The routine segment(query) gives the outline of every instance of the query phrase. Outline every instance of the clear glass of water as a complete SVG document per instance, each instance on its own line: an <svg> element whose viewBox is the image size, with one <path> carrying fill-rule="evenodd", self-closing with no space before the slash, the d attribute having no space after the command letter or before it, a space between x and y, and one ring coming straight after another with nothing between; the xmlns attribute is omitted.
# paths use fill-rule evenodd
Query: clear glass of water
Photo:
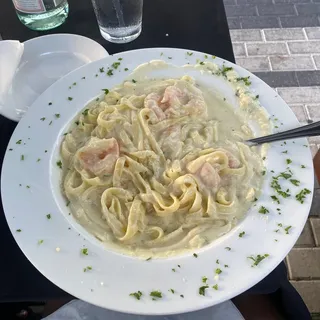
<svg viewBox="0 0 320 320"><path fill-rule="evenodd" d="M142 18L143 0L92 0L94 9L97 19L101 34L108 41L115 43L124 43L129 42L137 38L141 32Z"/></svg>

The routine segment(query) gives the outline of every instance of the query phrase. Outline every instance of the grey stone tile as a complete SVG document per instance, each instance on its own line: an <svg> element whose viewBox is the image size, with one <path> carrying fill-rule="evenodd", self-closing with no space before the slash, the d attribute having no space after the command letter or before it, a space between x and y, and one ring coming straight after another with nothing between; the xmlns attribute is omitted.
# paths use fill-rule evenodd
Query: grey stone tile
<svg viewBox="0 0 320 320"><path fill-rule="evenodd" d="M303 105L302 104L299 104L295 105L289 105L291 109L294 113L300 123L306 123L307 119L307 116Z"/></svg>
<svg viewBox="0 0 320 320"><path fill-rule="evenodd" d="M250 17L240 17L240 22L242 26L243 29L250 29L269 28L279 28L280 26L279 19L278 17L270 16L258 17L252 16L248 16Z"/></svg>
<svg viewBox="0 0 320 320"><path fill-rule="evenodd" d="M314 69L314 67L311 56L300 56L296 55L298 56L274 56L270 57L270 59L271 65L273 70L281 71L282 70L291 70L289 71L296 70L310 70Z"/></svg>
<svg viewBox="0 0 320 320"><path fill-rule="evenodd" d="M282 27L286 28L297 27L306 27L319 26L320 24L317 16L295 16L297 17L292 16L293 17L280 17L280 22Z"/></svg>
<svg viewBox="0 0 320 320"><path fill-rule="evenodd" d="M310 0L274 0L274 1L276 4L281 3L309 3L312 1Z"/></svg>
<svg viewBox="0 0 320 320"><path fill-rule="evenodd" d="M320 219L318 218L311 218L310 221L313 233L315 240L316 246L320 246Z"/></svg>
<svg viewBox="0 0 320 320"><path fill-rule="evenodd" d="M314 40L316 41L296 41L288 42L288 46L291 54L307 54L320 53L320 41Z"/></svg>
<svg viewBox="0 0 320 320"><path fill-rule="evenodd" d="M314 55L313 58L314 61L317 69L320 69L320 55Z"/></svg>
<svg viewBox="0 0 320 320"><path fill-rule="evenodd" d="M244 43L233 43L233 49L235 57L246 56L246 53Z"/></svg>
<svg viewBox="0 0 320 320"><path fill-rule="evenodd" d="M305 28L305 31L307 35L307 38L312 40L316 39L320 39L320 28L318 27L309 27Z"/></svg>
<svg viewBox="0 0 320 320"><path fill-rule="evenodd" d="M320 216L320 189L315 189L312 203L310 211L310 215L313 216Z"/></svg>
<svg viewBox="0 0 320 320"><path fill-rule="evenodd" d="M246 69L253 72L256 71L269 71L270 69L269 62L268 64L268 59L265 57L251 57L249 58L238 58L236 59L236 63Z"/></svg>
<svg viewBox="0 0 320 320"><path fill-rule="evenodd" d="M231 30L230 33L231 38L232 42L243 42L258 41L262 41L262 35L260 30L256 30L250 29L252 30Z"/></svg>
<svg viewBox="0 0 320 320"><path fill-rule="evenodd" d="M238 18L228 18L230 17L227 18L229 29L241 29L240 19Z"/></svg>
<svg viewBox="0 0 320 320"><path fill-rule="evenodd" d="M282 87L291 87L298 86L298 83L295 75L295 71L283 71L281 72L273 71L271 72L255 72L255 75L262 79L264 81L270 86L275 88Z"/></svg>
<svg viewBox="0 0 320 320"><path fill-rule="evenodd" d="M256 16L257 14L256 6L254 5L227 5L225 6L226 14L229 17L248 16Z"/></svg>
<svg viewBox="0 0 320 320"><path fill-rule="evenodd" d="M320 70L314 70L312 71L303 71L297 72L297 77L299 85L300 86L316 86L320 85Z"/></svg>
<svg viewBox="0 0 320 320"><path fill-rule="evenodd" d="M295 9L293 4L278 4L274 5L270 4L260 4L262 5L257 5L258 12L260 16L269 15L281 16L285 16L296 15Z"/></svg>
<svg viewBox="0 0 320 320"><path fill-rule="evenodd" d="M290 87L285 87L287 88L278 88L278 92L281 97L289 104L301 104L302 102L306 104L315 104L320 103L320 88L316 87L298 87L294 88Z"/></svg>
<svg viewBox="0 0 320 320"><path fill-rule="evenodd" d="M223 0L224 4L227 5L236 5L236 0Z"/></svg>
<svg viewBox="0 0 320 320"><path fill-rule="evenodd" d="M285 43L278 42L280 43L248 43L247 46L247 51L249 56L266 55L284 55L288 54L288 51Z"/></svg>
<svg viewBox="0 0 320 320"><path fill-rule="evenodd" d="M307 109L309 113L310 118L314 121L320 121L320 105L307 105Z"/></svg>
<svg viewBox="0 0 320 320"><path fill-rule="evenodd" d="M272 0L237 0L237 3L238 5L243 4L272 4Z"/></svg>
<svg viewBox="0 0 320 320"><path fill-rule="evenodd" d="M320 14L320 4L310 3L306 4L296 4L296 8L298 13L298 15L315 15Z"/></svg>
<svg viewBox="0 0 320 320"><path fill-rule="evenodd" d="M316 154L318 151L318 147L315 145L310 143L310 147L312 156L314 158ZM319 215L320 217L320 212Z"/></svg>
<svg viewBox="0 0 320 320"><path fill-rule="evenodd" d="M295 245L295 247L314 247L315 245L315 241L309 220L307 220L307 221L302 232L299 237Z"/></svg>
<svg viewBox="0 0 320 320"><path fill-rule="evenodd" d="M281 40L285 41L290 40L305 40L305 36L302 28L281 28L277 29L268 29L264 30L265 37L267 41L274 41Z"/></svg>

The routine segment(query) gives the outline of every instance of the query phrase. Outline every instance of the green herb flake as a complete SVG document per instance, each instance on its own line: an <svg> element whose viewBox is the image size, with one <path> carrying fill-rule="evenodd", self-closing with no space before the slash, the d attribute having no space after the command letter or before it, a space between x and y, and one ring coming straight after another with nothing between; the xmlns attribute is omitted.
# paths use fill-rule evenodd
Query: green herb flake
<svg viewBox="0 0 320 320"><path fill-rule="evenodd" d="M174 289L170 289L167 291L170 291L173 295L175 293Z"/></svg>
<svg viewBox="0 0 320 320"><path fill-rule="evenodd" d="M51 214L47 214L46 216L49 221L51 218Z"/></svg>
<svg viewBox="0 0 320 320"><path fill-rule="evenodd" d="M218 258L216 261L216 264L219 264L220 263Z"/></svg>
<svg viewBox="0 0 320 320"><path fill-rule="evenodd" d="M109 76L112 76L113 74L112 68L111 70L110 68L107 72L108 77Z"/></svg>
<svg viewBox="0 0 320 320"><path fill-rule="evenodd" d="M302 204L303 204L307 194L309 194L312 192L308 189L305 188L303 189L297 194L296 195L295 197L297 201L298 201Z"/></svg>
<svg viewBox="0 0 320 320"><path fill-rule="evenodd" d="M38 157L37 162L40 162L41 160L41 158L39 158Z"/></svg>
<svg viewBox="0 0 320 320"><path fill-rule="evenodd" d="M55 114L55 116L57 119L60 118L60 114L56 113L58 114Z"/></svg>
<svg viewBox="0 0 320 320"><path fill-rule="evenodd" d="M124 71L128 71L129 69L128 68L124 68Z"/></svg>
<svg viewBox="0 0 320 320"><path fill-rule="evenodd" d="M195 253L193 253L193 256L196 258L198 258L198 255Z"/></svg>
<svg viewBox="0 0 320 320"><path fill-rule="evenodd" d="M22 142L21 138L20 140L17 141L16 144L21 144Z"/></svg>
<svg viewBox="0 0 320 320"><path fill-rule="evenodd" d="M75 121L75 123L77 126L81 123L79 121Z"/></svg>
<svg viewBox="0 0 320 320"><path fill-rule="evenodd" d="M226 247L224 248L228 251L231 251L231 247Z"/></svg>
<svg viewBox="0 0 320 320"><path fill-rule="evenodd" d="M102 68L99 68L99 72L101 73L105 72L105 71L104 67L100 67Z"/></svg>
<svg viewBox="0 0 320 320"><path fill-rule="evenodd" d="M307 167L305 165L301 165L301 169L302 167L303 169Z"/></svg>
<svg viewBox="0 0 320 320"><path fill-rule="evenodd" d="M60 160L56 162L57 166L61 169L62 169L62 161Z"/></svg>
<svg viewBox="0 0 320 320"><path fill-rule="evenodd" d="M72 101L74 99L71 97L66 98L70 101Z"/></svg>
<svg viewBox="0 0 320 320"><path fill-rule="evenodd" d="M91 271L92 269L92 267L90 266L88 266L83 269L84 272Z"/></svg>
<svg viewBox="0 0 320 320"><path fill-rule="evenodd" d="M40 240L38 240L38 245L40 245L45 241L42 239Z"/></svg>
<svg viewBox="0 0 320 320"><path fill-rule="evenodd" d="M292 163L292 160L290 159L286 159L286 162L288 165Z"/></svg>
<svg viewBox="0 0 320 320"><path fill-rule="evenodd" d="M293 227L291 226L287 226L289 227L284 228L285 233L288 234L289 234L289 230Z"/></svg>
<svg viewBox="0 0 320 320"><path fill-rule="evenodd" d="M176 271L173 267L172 270L173 272L177 272Z"/></svg>
<svg viewBox="0 0 320 320"><path fill-rule="evenodd" d="M113 68L116 69L120 66L120 62L114 62L112 65Z"/></svg>
<svg viewBox="0 0 320 320"><path fill-rule="evenodd" d="M52 104L52 102L49 102L48 105L51 106Z"/></svg>
<svg viewBox="0 0 320 320"><path fill-rule="evenodd" d="M182 294L179 296L182 298L184 298L184 295Z"/></svg>
<svg viewBox="0 0 320 320"><path fill-rule="evenodd" d="M233 68L231 67L226 67L223 65L221 70L221 74L226 77L226 73L229 71L233 70Z"/></svg>
<svg viewBox="0 0 320 320"><path fill-rule="evenodd" d="M289 152L286 150L281 153L287 154Z"/></svg>
<svg viewBox="0 0 320 320"><path fill-rule="evenodd" d="M156 298L162 298L162 293L159 291L152 291L151 293L150 291L150 296Z"/></svg>
<svg viewBox="0 0 320 320"><path fill-rule="evenodd" d="M189 56L192 56L194 54L191 52L187 52L188 57Z"/></svg>
<svg viewBox="0 0 320 320"><path fill-rule="evenodd" d="M202 278L202 282L205 283L208 281L208 278L204 276Z"/></svg>
<svg viewBox="0 0 320 320"><path fill-rule="evenodd" d="M250 76L246 77L242 77L236 78L236 81L240 82L238 81L243 81L246 86L250 86L251 85L251 81L249 81Z"/></svg>
<svg viewBox="0 0 320 320"><path fill-rule="evenodd" d="M81 113L85 116L89 115L88 114L89 109L86 109Z"/></svg>
<svg viewBox="0 0 320 320"><path fill-rule="evenodd" d="M134 79L132 79L132 82L134 83L138 82Z"/></svg>
<svg viewBox="0 0 320 320"><path fill-rule="evenodd" d="M258 254L256 257L252 256L248 257L249 260L250 258L253 262L252 267L256 266L262 261L266 258L269 257L269 254L266 254L262 255Z"/></svg>
<svg viewBox="0 0 320 320"><path fill-rule="evenodd" d="M66 204L67 208L68 207L70 203L69 199Z"/></svg>
<svg viewBox="0 0 320 320"><path fill-rule="evenodd" d="M54 121L50 121L49 125L51 125L53 122Z"/></svg>
<svg viewBox="0 0 320 320"><path fill-rule="evenodd" d="M18 229L15 231L20 233L22 230L20 229Z"/></svg>
<svg viewBox="0 0 320 320"><path fill-rule="evenodd" d="M295 179L290 179L290 181L293 185L298 186L300 185L300 181Z"/></svg>
<svg viewBox="0 0 320 320"><path fill-rule="evenodd" d="M218 284L216 284L211 287L215 290L218 290Z"/></svg>
<svg viewBox="0 0 320 320"><path fill-rule="evenodd" d="M137 300L140 300L142 295L143 295L141 291L137 291L137 292L130 293L129 296L135 297Z"/></svg>
<svg viewBox="0 0 320 320"><path fill-rule="evenodd" d="M264 171L263 171L260 173L264 176L266 173L265 169Z"/></svg>
<svg viewBox="0 0 320 320"><path fill-rule="evenodd" d="M25 160L25 156L22 154L20 158L21 161L24 161Z"/></svg>
<svg viewBox="0 0 320 320"><path fill-rule="evenodd" d="M280 203L280 201L277 196L273 195L271 196L270 196L272 200L278 203L279 205Z"/></svg>
<svg viewBox="0 0 320 320"><path fill-rule="evenodd" d="M30 189L30 186L28 185L25 186L27 187L25 188Z"/></svg>
<svg viewBox="0 0 320 320"><path fill-rule="evenodd" d="M225 268L229 268L229 267L226 263L224 266Z"/></svg>
<svg viewBox="0 0 320 320"><path fill-rule="evenodd" d="M47 118L43 117L39 119L41 120L42 121L43 121Z"/></svg>
<svg viewBox="0 0 320 320"><path fill-rule="evenodd" d="M261 206L258 212L262 214L266 214L269 213L269 210L263 206Z"/></svg>
<svg viewBox="0 0 320 320"><path fill-rule="evenodd" d="M205 296L205 290L210 287L207 285L200 287L199 290L199 295Z"/></svg>
<svg viewBox="0 0 320 320"><path fill-rule="evenodd" d="M215 274L219 274L218 275L222 273L222 270L219 268L218 268L215 270Z"/></svg>
<svg viewBox="0 0 320 320"><path fill-rule="evenodd" d="M84 255L88 255L88 249L87 248L83 248L82 250L81 248L81 253Z"/></svg>
<svg viewBox="0 0 320 320"><path fill-rule="evenodd" d="M241 231L243 232L239 233L239 237L241 238L245 235L245 231Z"/></svg>
<svg viewBox="0 0 320 320"><path fill-rule="evenodd" d="M118 58L119 61L122 61L124 59L122 58Z"/></svg>
<svg viewBox="0 0 320 320"><path fill-rule="evenodd" d="M259 95L256 95L255 98L255 100L258 100L259 99Z"/></svg>
<svg viewBox="0 0 320 320"><path fill-rule="evenodd" d="M85 75L84 77L80 78L83 80L86 79Z"/></svg>

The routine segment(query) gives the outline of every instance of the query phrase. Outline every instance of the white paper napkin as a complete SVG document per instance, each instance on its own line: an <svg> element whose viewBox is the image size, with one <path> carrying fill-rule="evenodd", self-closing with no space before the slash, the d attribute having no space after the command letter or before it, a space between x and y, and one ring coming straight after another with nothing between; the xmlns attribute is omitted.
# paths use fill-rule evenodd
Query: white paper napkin
<svg viewBox="0 0 320 320"><path fill-rule="evenodd" d="M5 103L7 93L10 89L14 76L21 59L24 49L24 45L18 41L12 40L5 40L0 42L0 113Z"/></svg>

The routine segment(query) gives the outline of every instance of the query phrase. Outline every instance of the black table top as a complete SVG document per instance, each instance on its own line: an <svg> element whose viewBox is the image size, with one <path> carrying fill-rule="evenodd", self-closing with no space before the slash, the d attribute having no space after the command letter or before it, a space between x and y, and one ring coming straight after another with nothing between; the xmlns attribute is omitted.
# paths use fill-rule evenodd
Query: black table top
<svg viewBox="0 0 320 320"><path fill-rule="evenodd" d="M221 57L233 62L234 58L223 4L222 0L145 0L143 24L143 30L139 38L131 43L121 45L108 43L100 35L91 4L91 0L69 0L70 12L67 22L60 27L47 33L71 33L83 35L95 40L101 44L111 53L139 48L152 47L177 47L197 50ZM0 302L9 301L32 301L45 300L63 297L67 294L54 285L36 270L19 249L10 232L3 213L2 203L0 203L0 243L2 244L0 270ZM24 41L44 34L27 29L21 24L16 16L11 1L7 0L1 3L0 20L0 33L3 39L15 39ZM284 265L273 272L249 292L268 293L278 290L280 279L286 278ZM0 165L2 165L4 155L8 142L15 127L16 123L0 116Z"/></svg>

